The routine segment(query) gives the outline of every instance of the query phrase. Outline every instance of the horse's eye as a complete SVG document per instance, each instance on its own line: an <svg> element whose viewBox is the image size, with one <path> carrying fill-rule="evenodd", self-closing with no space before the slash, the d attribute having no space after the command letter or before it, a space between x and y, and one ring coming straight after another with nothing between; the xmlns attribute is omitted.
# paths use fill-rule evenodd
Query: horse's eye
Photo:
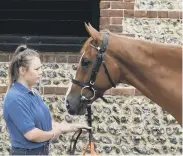
<svg viewBox="0 0 183 156"><path fill-rule="evenodd" d="M83 59L82 62L82 66L86 68L87 67L88 67L91 62L92 61L86 60Z"/></svg>

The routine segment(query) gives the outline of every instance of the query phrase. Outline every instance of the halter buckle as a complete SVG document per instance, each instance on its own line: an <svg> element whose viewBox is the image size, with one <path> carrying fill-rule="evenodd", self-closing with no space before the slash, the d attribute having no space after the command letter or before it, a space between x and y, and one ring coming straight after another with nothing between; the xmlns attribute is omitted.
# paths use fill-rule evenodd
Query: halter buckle
<svg viewBox="0 0 183 156"><path fill-rule="evenodd" d="M96 47L99 52L101 48L100 47Z"/></svg>
<svg viewBox="0 0 183 156"><path fill-rule="evenodd" d="M89 83L93 86L94 86L95 82L90 81Z"/></svg>

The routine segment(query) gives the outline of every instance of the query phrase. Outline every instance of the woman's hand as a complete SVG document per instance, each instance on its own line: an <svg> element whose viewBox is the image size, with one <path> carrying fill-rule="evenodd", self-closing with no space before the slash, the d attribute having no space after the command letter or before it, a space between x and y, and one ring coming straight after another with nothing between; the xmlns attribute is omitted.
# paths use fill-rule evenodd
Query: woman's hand
<svg viewBox="0 0 183 156"><path fill-rule="evenodd" d="M80 130L83 129L90 129L92 128L84 124L78 124L72 123L74 124L65 123L61 123L60 126L61 133L75 132Z"/></svg>
<svg viewBox="0 0 183 156"><path fill-rule="evenodd" d="M74 124L66 123L61 123L53 122L55 123L51 123L53 124L53 128L52 131L54 134L55 135L54 138L51 139L54 140L60 136L62 134L70 132L74 132L78 131L82 129L87 129L85 130L90 129L92 128L90 127L85 124L78 124L72 123Z"/></svg>

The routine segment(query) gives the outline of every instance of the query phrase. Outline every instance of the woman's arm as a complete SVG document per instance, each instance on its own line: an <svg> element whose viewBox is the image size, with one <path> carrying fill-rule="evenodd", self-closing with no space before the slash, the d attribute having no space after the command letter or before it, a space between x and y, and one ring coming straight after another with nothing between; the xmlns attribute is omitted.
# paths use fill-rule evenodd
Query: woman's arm
<svg viewBox="0 0 183 156"><path fill-rule="evenodd" d="M31 130L24 134L24 137L28 140L34 142L43 142L56 139L56 138L60 136L61 132L60 128L60 124L56 122L52 122L52 127L53 127L51 131L44 131L37 128L35 128Z"/></svg>
<svg viewBox="0 0 183 156"><path fill-rule="evenodd" d="M35 142L43 142L56 139L56 138L60 136L61 132L59 125L60 125L60 124L56 122L52 122L52 127L54 128L50 131L44 131L37 128L34 128L34 129L30 131L25 134L24 135L25 138L30 141Z"/></svg>
<svg viewBox="0 0 183 156"><path fill-rule="evenodd" d="M56 137L56 132L54 130L50 131L44 131L37 128L34 128L34 129L24 134L24 137L28 140L34 142L43 142L48 141ZM62 132L60 131L59 131L60 134ZM57 134L58 135L58 131Z"/></svg>
<svg viewBox="0 0 183 156"><path fill-rule="evenodd" d="M37 128L35 128L32 130L24 134L25 138L29 140L29 141L38 142L43 142L56 139L58 137L62 134L64 133L73 132L77 131L81 129L91 129L91 127L86 126L88 125L82 124L77 124L71 123L73 124L65 123L55 123L54 122L52 131L43 131Z"/></svg>

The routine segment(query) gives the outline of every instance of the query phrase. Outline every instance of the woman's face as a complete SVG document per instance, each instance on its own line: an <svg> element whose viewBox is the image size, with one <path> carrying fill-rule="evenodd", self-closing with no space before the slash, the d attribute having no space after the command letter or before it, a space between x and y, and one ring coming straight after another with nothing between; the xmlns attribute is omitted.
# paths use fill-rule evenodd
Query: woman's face
<svg viewBox="0 0 183 156"><path fill-rule="evenodd" d="M37 84L38 83L42 73L41 67L42 65L40 59L41 58L36 57L32 57L30 61L29 67L22 76L23 76L24 81L26 82L29 87L31 87Z"/></svg>

